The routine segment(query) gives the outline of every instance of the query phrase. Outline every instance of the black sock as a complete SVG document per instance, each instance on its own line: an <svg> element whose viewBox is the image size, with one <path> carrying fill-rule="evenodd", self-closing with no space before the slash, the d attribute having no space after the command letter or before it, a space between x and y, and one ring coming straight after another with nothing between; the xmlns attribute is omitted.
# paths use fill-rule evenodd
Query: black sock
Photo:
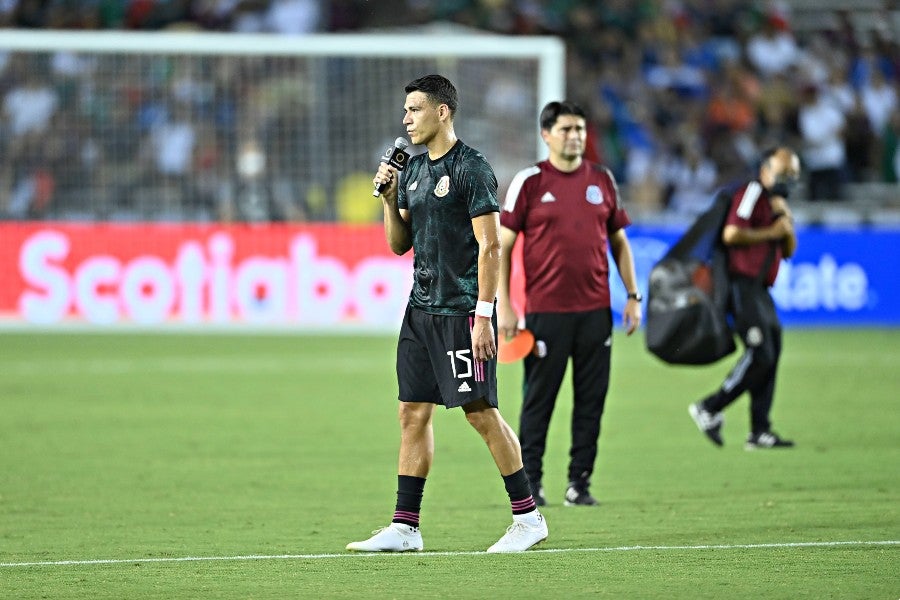
<svg viewBox="0 0 900 600"><path fill-rule="evenodd" d="M421 477L398 475L398 482L397 501L395 511L392 522L405 524L415 527L419 527L419 516L424 487L426 479Z"/></svg>
<svg viewBox="0 0 900 600"><path fill-rule="evenodd" d="M530 484L523 468L512 474L503 477L505 487L510 499L513 515L530 513L536 509L536 505L531 492Z"/></svg>

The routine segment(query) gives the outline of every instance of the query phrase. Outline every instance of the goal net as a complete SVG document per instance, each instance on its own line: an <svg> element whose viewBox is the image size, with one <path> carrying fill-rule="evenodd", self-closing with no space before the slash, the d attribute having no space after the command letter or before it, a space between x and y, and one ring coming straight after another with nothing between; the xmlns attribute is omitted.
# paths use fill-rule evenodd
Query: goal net
<svg viewBox="0 0 900 600"><path fill-rule="evenodd" d="M542 155L536 116L544 102L564 94L564 50L557 39L425 33L386 35L337 34L290 37L263 35L188 33L5 31L0 38L0 91L3 95L0 128L0 219L138 222L169 221L216 222L322 221L369 222L380 219L380 203L371 199L371 179L381 155L403 131L404 84L422 75L435 72L449 77L461 92L457 135L468 144L482 151L495 168L502 191L516 171Z"/></svg>

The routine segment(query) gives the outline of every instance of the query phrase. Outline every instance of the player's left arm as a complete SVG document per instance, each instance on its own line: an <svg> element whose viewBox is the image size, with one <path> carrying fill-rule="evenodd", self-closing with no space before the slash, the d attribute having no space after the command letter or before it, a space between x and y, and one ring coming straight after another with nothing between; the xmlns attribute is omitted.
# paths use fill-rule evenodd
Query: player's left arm
<svg viewBox="0 0 900 600"><path fill-rule="evenodd" d="M783 236L780 241L782 251L782 255L786 258L792 257L796 251L797 243L796 231L793 225L793 215L786 199L780 196L775 196L770 201L775 221L781 221Z"/></svg>
<svg viewBox="0 0 900 600"><path fill-rule="evenodd" d="M634 263L633 255L624 229L618 229L609 236L610 247L620 275L626 290L630 292L638 292L636 273ZM631 335L640 325L642 318L642 309L641 302L630 297L626 302L623 312L623 321L626 328L627 335Z"/></svg>
<svg viewBox="0 0 900 600"><path fill-rule="evenodd" d="M500 273L501 247L499 213L493 211L472 218L473 231L479 248L478 255L478 302L487 302L493 305L497 292ZM491 318L476 316L472 332L472 347L475 360L484 361L494 358L497 351Z"/></svg>

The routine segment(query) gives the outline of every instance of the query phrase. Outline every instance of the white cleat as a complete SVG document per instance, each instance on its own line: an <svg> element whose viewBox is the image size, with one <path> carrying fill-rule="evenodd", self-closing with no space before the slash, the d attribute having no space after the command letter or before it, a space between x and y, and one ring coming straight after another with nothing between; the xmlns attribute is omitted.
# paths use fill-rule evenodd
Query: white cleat
<svg viewBox="0 0 900 600"><path fill-rule="evenodd" d="M548 537L548 527L542 514L536 510L534 516L529 515L527 519L515 520L512 525L508 527L506 533L493 545L487 549L487 553L498 553L521 552L528 550Z"/></svg>
<svg viewBox="0 0 900 600"><path fill-rule="evenodd" d="M372 537L366 540L347 544L346 549L351 551L370 552L392 552L421 551L423 547L423 541L419 528L399 523L392 523L388 526L374 531Z"/></svg>

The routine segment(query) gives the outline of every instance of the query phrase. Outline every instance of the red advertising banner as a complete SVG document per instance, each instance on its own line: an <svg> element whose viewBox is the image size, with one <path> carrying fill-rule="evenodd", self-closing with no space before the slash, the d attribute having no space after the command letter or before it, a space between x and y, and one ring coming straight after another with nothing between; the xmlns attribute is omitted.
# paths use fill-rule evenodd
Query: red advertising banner
<svg viewBox="0 0 900 600"><path fill-rule="evenodd" d="M399 257L390 252L381 226L306 225L226 226L183 224L88 224L0 223L0 319L43 325L72 322L100 325L129 324L276 324L327 327L339 324L354 324L370 328L394 329L399 325L412 282L412 253Z"/></svg>

